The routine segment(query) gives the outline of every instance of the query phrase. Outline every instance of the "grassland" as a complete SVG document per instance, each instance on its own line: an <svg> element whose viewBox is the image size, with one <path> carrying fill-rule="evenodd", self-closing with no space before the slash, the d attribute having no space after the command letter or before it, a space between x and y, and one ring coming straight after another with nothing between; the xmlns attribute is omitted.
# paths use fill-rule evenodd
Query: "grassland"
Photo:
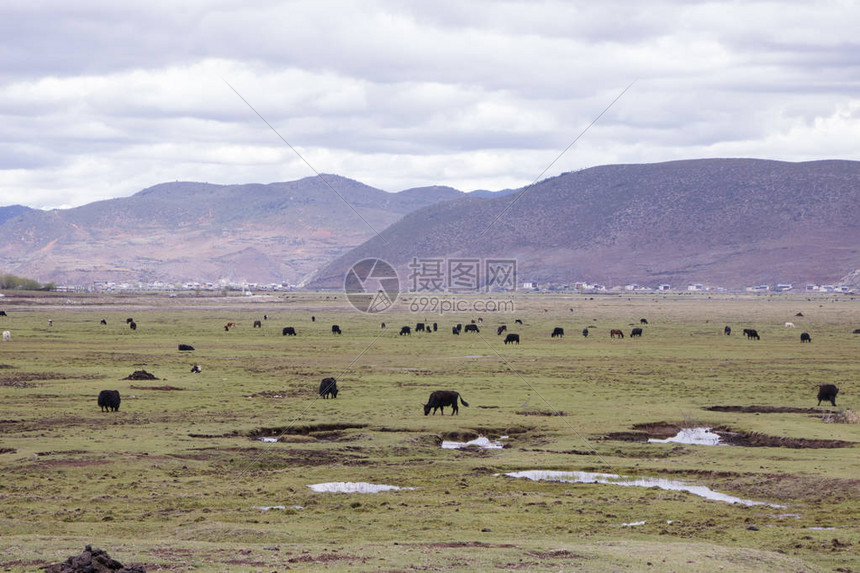
<svg viewBox="0 0 860 573"><path fill-rule="evenodd" d="M705 426L803 445L803 440L860 442L860 424L824 423L818 411L857 410L857 381L860 368L860 300L820 296L644 296L516 295L514 313L482 313L481 334L451 335L451 325L479 318L479 314L417 315L399 309L378 316L359 313L334 294L302 293L268 297L62 296L23 297L10 293L1 302L0 330L10 330L13 339L0 345L0 566L7 571L31 571L78 553L89 543L124 563L144 563L148 571L449 570L860 571L860 460L857 447L760 447L679 445L605 438L641 433L642 424ZM597 472L676 479L768 505L731 504L667 489L532 481L504 476L508 472L535 469ZM424 416L421 406L435 389L457 389L469 403L457 416ZM367 482L413 488L375 494L314 493L307 485L324 482ZM442 450L442 439L466 440L480 436L505 440L503 450ZM119 412L100 412L95 399L101 389L119 389L123 400ZM817 386L825 382L839 385L838 408L816 405ZM398 336L399 327L426 319L439 324L439 332ZM340 394L336 400L318 400L317 387L325 376L337 377ZM611 327L629 331L647 317L641 339L610 340ZM712 406L786 407L784 412L713 411ZM505 346L495 330L502 323L521 336L522 344ZM136 370L146 370L160 380L123 380ZM747 341L739 331L757 327L761 341ZM565 338L549 338L554 326L565 328ZM298 336L281 336L283 326L295 326ZM803 331L811 333L812 344L799 344ZM178 344L194 345L194 352L178 352ZM721 334L726 323L735 328L732 337ZM266 313L262 328L251 328Z"/></svg>

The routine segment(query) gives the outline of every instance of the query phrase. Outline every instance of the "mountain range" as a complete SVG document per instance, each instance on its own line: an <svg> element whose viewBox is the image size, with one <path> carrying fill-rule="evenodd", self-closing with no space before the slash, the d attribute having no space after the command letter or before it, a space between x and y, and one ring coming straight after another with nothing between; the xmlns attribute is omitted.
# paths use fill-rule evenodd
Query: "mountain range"
<svg viewBox="0 0 860 573"><path fill-rule="evenodd" d="M0 207L0 270L41 281L88 286L98 281L135 282L217 281L303 284L311 287L342 288L346 271L358 260L375 256L392 264L404 278L415 259L516 259L519 282L566 283L582 280L607 284L703 283L734 288L758 283L856 281L860 264L860 162L838 160L794 163L752 159L702 159L650 164L601 166L563 174L522 189L465 193L449 187L434 186L389 193L341 176L329 175L282 183L231 185L185 182L163 183L124 198L96 202L76 208L46 211L18 206Z"/></svg>

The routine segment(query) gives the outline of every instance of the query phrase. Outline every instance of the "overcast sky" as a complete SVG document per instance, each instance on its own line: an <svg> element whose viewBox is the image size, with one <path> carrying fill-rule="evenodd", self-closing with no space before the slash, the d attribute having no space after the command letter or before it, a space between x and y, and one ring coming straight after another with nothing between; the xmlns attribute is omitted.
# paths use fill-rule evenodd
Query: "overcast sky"
<svg viewBox="0 0 860 573"><path fill-rule="evenodd" d="M288 181L331 172L389 191L439 183L463 190L517 188L531 183L611 103L611 107L543 176L599 165L710 157L749 157L796 161L860 158L860 3L852 1L706 2L687 0L647 1L366 1L356 2L198 1L6 0L0 3L0 205L22 204L42 208L78 206L99 199L126 196L161 182L178 180L235 183ZM248 103L299 153L290 149Z"/></svg>

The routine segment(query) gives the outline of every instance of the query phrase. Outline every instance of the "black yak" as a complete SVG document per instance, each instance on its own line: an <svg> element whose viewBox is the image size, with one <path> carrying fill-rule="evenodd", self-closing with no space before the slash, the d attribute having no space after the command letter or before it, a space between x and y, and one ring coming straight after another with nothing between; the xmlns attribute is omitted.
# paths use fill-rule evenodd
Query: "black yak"
<svg viewBox="0 0 860 573"><path fill-rule="evenodd" d="M437 409L441 410L442 415L444 415L444 406L452 406L452 415L457 414L459 410L457 401L458 397L463 406L470 406L457 391L439 390L431 393L427 404L423 404L425 416L429 414L432 408L434 416Z"/></svg>

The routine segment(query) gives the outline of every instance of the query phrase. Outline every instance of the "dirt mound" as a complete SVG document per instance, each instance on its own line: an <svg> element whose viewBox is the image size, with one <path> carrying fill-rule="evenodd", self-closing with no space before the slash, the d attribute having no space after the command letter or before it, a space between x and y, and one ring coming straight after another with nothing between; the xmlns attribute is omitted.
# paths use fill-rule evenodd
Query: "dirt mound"
<svg viewBox="0 0 860 573"><path fill-rule="evenodd" d="M105 572L126 573L145 573L145 568L141 565L132 565L126 568L120 563L109 556L106 551L98 548L94 549L89 544L79 556L71 556L65 562L53 564L42 568L47 573L101 573Z"/></svg>
<svg viewBox="0 0 860 573"><path fill-rule="evenodd" d="M168 385L156 386L148 386L130 385L130 389L148 390L171 391L180 391L184 389L182 388Z"/></svg>
<svg viewBox="0 0 860 573"><path fill-rule="evenodd" d="M705 408L705 410L711 411L749 413L805 413L809 414L822 413L830 412L819 408L803 408L793 407L773 406L753 405L747 406L725 405L716 405Z"/></svg>
<svg viewBox="0 0 860 573"><path fill-rule="evenodd" d="M137 370L130 375L122 380L158 380L160 379L144 370Z"/></svg>

